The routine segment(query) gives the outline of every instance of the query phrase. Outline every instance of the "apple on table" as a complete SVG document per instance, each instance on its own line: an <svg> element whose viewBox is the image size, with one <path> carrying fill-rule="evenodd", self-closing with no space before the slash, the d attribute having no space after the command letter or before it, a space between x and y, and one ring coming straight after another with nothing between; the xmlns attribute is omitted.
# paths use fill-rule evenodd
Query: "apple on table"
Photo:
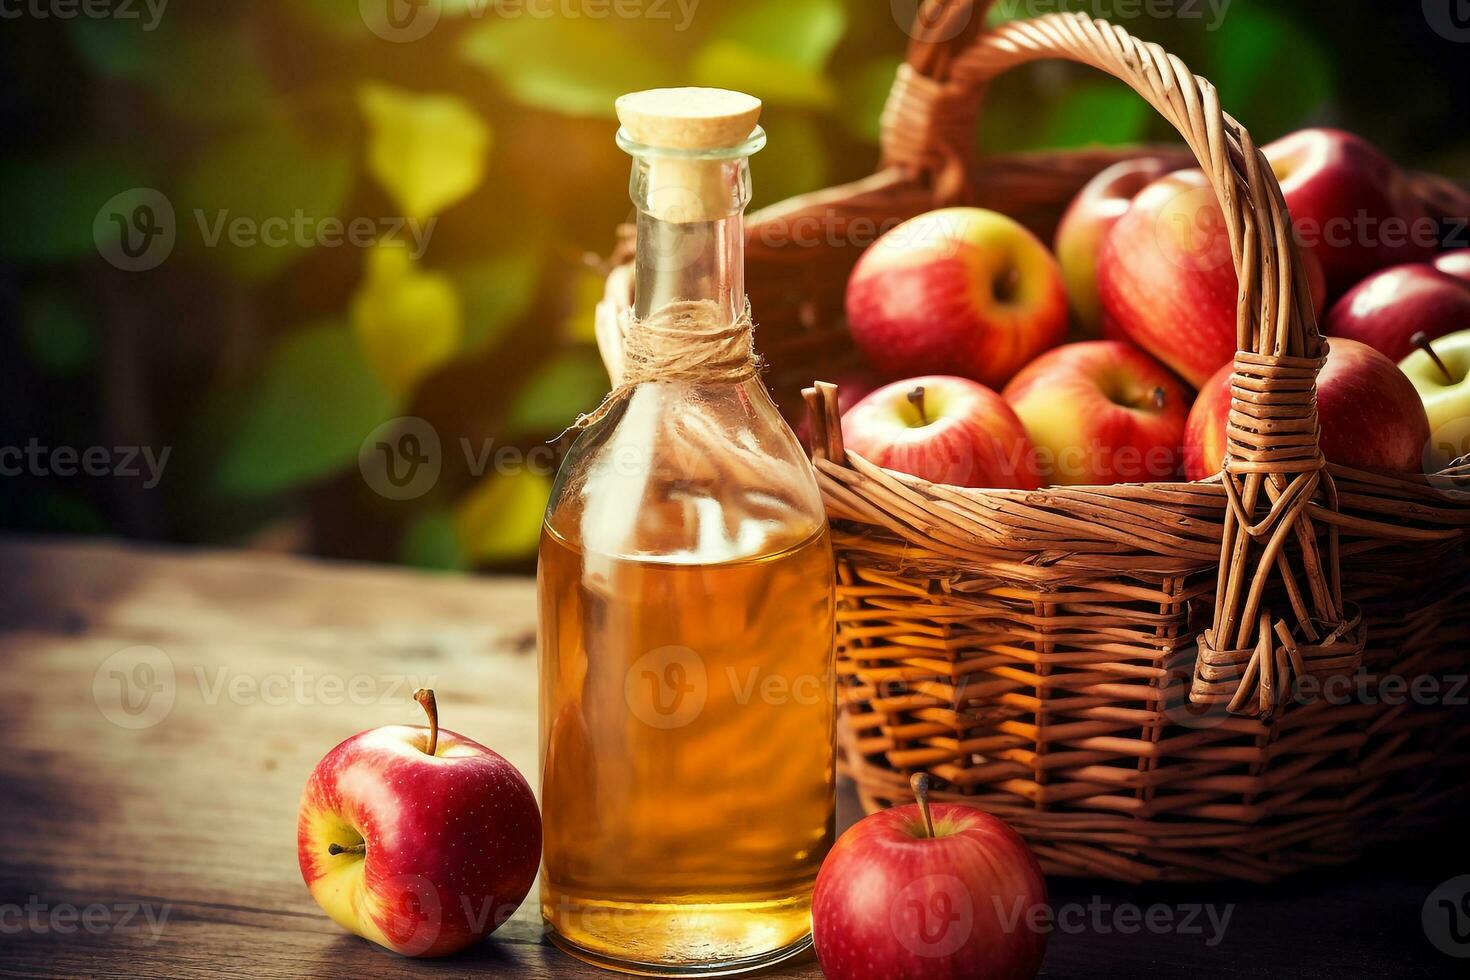
<svg viewBox="0 0 1470 980"><path fill-rule="evenodd" d="M1067 299L1057 261L1033 234L1009 217L985 209L958 207L931 211L908 220L884 233L858 260L847 284L846 309L851 335L869 364L887 378L934 374L960 375L994 388L1002 385L1033 357L1063 340L1067 327Z"/></svg>
<svg viewBox="0 0 1470 980"><path fill-rule="evenodd" d="M1431 434L1425 453L1425 465L1428 472L1437 472L1470 453L1470 329L1465 329L1435 340L1421 335L1415 338L1418 349L1400 362L1400 367L1422 398Z"/></svg>
<svg viewBox="0 0 1470 980"><path fill-rule="evenodd" d="M1181 442L1191 399L1188 390L1167 368L1133 345L1117 340L1094 340L1063 345L1044 354L1021 371L1003 391L1037 450L1042 477L1047 483L1061 485L1092 485L1169 480L1178 476Z"/></svg>
<svg viewBox="0 0 1470 980"><path fill-rule="evenodd" d="M1425 408L1411 380L1387 357L1363 343L1345 338L1329 338L1327 357L1315 383L1321 450L1327 461L1358 469L1398 472L1419 472L1430 430ZM1185 469L1189 480L1200 480L1220 471L1226 452L1227 417L1231 409L1231 365L1226 365L1202 387L1188 418L1185 436Z"/></svg>
<svg viewBox="0 0 1470 980"><path fill-rule="evenodd" d="M414 695L428 714L430 726L389 726L359 733L338 745L314 768L301 798L297 835L299 866L313 899L344 929L401 954L419 957L448 955L481 940L508 919L528 893L540 862L541 824L534 796L524 777L499 754L455 732L439 728L433 692L421 690Z"/></svg>
<svg viewBox="0 0 1470 980"><path fill-rule="evenodd" d="M1040 868L1021 836L1000 819L970 806L928 803L928 775L918 774L911 781L918 803L873 813L847 830L835 844L819 871L813 896L813 939L821 969L828 980L891 980L895 978L962 980L1031 980L1042 964L1050 918L1045 881Z"/></svg>
<svg viewBox="0 0 1470 980"><path fill-rule="evenodd" d="M845 446L873 463L933 482L960 486L1011 489L1035 489L1040 485L1035 450L1016 414L1001 396L974 381L954 376L925 376L891 383L867 395L843 415L841 425Z"/></svg>

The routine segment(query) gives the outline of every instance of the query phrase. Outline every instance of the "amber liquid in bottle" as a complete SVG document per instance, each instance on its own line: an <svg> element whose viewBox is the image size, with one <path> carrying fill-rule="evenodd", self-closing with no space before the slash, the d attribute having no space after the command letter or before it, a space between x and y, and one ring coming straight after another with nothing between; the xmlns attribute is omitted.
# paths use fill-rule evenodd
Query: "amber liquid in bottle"
<svg viewBox="0 0 1470 980"><path fill-rule="evenodd" d="M706 375L664 368L623 389L610 412L579 435L562 466L548 506L539 555L541 796L544 832L540 903L551 940L576 956L617 970L664 975L712 975L756 968L789 957L809 944L811 896L817 871L834 838L834 576L830 541L814 472L759 381L750 370ZM694 346L736 325L744 308L742 208L749 199L748 157L765 138L751 119L744 144L679 158L618 135L634 158L632 192L639 209L634 331L674 303L707 311L710 330L686 338Z"/></svg>
<svg viewBox="0 0 1470 980"><path fill-rule="evenodd" d="M543 911L559 934L582 947L637 962L720 961L731 963L796 944L810 932L810 893L834 830L831 676L831 550L825 529L758 558L709 565L621 559L605 562L606 579L586 582L582 552L549 529L543 532L539 578L543 601L542 711L554 721L543 732L545 836Z"/></svg>

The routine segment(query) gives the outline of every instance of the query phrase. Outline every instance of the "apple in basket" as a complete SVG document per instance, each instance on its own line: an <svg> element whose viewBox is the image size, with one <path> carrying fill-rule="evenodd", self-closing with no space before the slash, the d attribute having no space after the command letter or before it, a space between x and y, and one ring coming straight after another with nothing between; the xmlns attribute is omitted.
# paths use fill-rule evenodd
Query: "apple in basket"
<svg viewBox="0 0 1470 980"><path fill-rule="evenodd" d="M971 380L950 376L927 376L891 383L867 395L842 416L844 445L873 463L933 482L972 487L1035 489L1040 485L1035 451L1012 407L995 392Z"/></svg>
<svg viewBox="0 0 1470 980"><path fill-rule="evenodd" d="M1173 169L1166 162L1157 158L1143 157L1119 162L1103 170L1087 183L1072 201L1059 224L1055 239L1055 253L1061 268L1072 309L1083 335L1093 337L1100 335L1102 314L1096 283L1097 259L1108 231L1128 209L1133 198L1146 186Z"/></svg>
<svg viewBox="0 0 1470 980"><path fill-rule="evenodd" d="M925 775L914 779L917 803L874 813L847 830L835 844L819 871L813 896L813 938L822 972L831 980L890 980L897 977L967 980L1030 980L1041 967L1051 919L1044 878L1038 863L1020 836L1000 819L968 806L928 803Z"/></svg>
<svg viewBox="0 0 1470 980"><path fill-rule="evenodd" d="M1324 325L1326 334L1350 338L1367 344L1394 361L1401 361L1415 349L1414 336L1423 332L1430 340L1470 327L1470 282L1427 263L1413 263L1383 270L1368 277L1348 291L1328 312Z"/></svg>
<svg viewBox="0 0 1470 980"><path fill-rule="evenodd" d="M1434 473L1470 452L1470 328L1432 341L1425 337L1418 338L1420 348L1402 361L1400 367L1422 397L1432 435L1425 453L1426 469Z"/></svg>
<svg viewBox="0 0 1470 980"><path fill-rule="evenodd" d="M1178 476L1181 443L1191 398L1187 389L1167 368L1133 345L1117 340L1094 340L1064 345L1042 355L1021 371L1002 392L1020 419L1037 451L1042 477L1049 484L1090 485L1171 480Z"/></svg>
<svg viewBox="0 0 1470 980"><path fill-rule="evenodd" d="M1470 285L1470 248L1463 248L1445 252L1433 260L1433 264L1436 269L1442 272L1456 277Z"/></svg>
<svg viewBox="0 0 1470 980"><path fill-rule="evenodd" d="M1213 189L1201 170L1193 169L1167 175L1144 188L1108 234L1098 260L1097 281L1106 336L1133 341L1197 388L1222 366L1232 361L1236 348L1236 309L1238 286L1224 215ZM1325 294L1320 268L1308 255L1303 257L1318 312Z"/></svg>
<svg viewBox="0 0 1470 980"><path fill-rule="evenodd" d="M1058 263L1036 237L1009 217L984 209L961 207L937 210L914 217L884 233L859 259L847 284L846 309L851 334L870 365L888 378L927 374L957 374L997 388L1033 357L1063 340L1067 325L1067 300Z"/></svg>
<svg viewBox="0 0 1470 980"><path fill-rule="evenodd" d="M1438 227L1422 200L1413 191L1405 174L1380 150L1359 136L1336 129L1315 128L1298 131L1262 147L1278 180L1302 250L1316 256L1322 267L1330 296L1337 297L1367 275L1390 266L1429 259L1438 249Z"/></svg>
<svg viewBox="0 0 1470 980"><path fill-rule="evenodd" d="M401 725L365 731L344 741L323 758L312 772L300 802L297 836L300 870L314 900L343 928L402 955L423 957L447 955L479 941L499 927L524 899L536 875L541 849L541 823L534 796L523 776L499 754L455 732L439 728L433 693L421 690L414 695L429 713L429 728Z"/></svg>
<svg viewBox="0 0 1470 980"><path fill-rule="evenodd" d="M1429 421L1415 386L1391 360L1365 344L1345 338L1330 338L1327 358L1316 384L1321 450L1328 461L1355 468L1399 472L1419 472L1422 456L1430 436ZM1231 366L1225 366L1202 387L1188 418L1185 433L1185 470L1190 480L1202 479L1220 470L1225 454L1226 425L1231 401L1230 386Z"/></svg>

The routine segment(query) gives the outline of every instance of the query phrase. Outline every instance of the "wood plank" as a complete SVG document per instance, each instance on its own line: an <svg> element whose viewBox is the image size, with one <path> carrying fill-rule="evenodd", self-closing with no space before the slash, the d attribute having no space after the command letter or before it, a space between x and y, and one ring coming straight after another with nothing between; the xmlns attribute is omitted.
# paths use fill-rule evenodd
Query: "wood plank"
<svg viewBox="0 0 1470 980"><path fill-rule="evenodd" d="M297 797L312 766L333 744L361 729L418 718L410 694L419 683L437 688L445 725L493 746L529 775L536 773L534 590L529 580L456 577L266 555L145 549L112 543L0 540L0 976L34 977L606 977L545 945L533 901L527 903L489 943L446 961L418 962L390 955L333 927L309 898L296 867L294 832ZM1225 977L1460 976L1463 964L1431 947L1418 920L1425 898L1438 882L1470 869L1463 843L1451 841L1262 889L1248 887L1136 888L1105 882L1053 880L1053 901L1084 923L1051 936L1045 976ZM1175 912L1205 902L1233 909L1224 940L1211 944L1211 931L1125 932L1109 924L1110 909L1164 905ZM146 662L148 656L167 667L154 700L137 715L120 714L112 668ZM810 959L764 975L819 977ZM854 817L852 795L843 793L842 818Z"/></svg>

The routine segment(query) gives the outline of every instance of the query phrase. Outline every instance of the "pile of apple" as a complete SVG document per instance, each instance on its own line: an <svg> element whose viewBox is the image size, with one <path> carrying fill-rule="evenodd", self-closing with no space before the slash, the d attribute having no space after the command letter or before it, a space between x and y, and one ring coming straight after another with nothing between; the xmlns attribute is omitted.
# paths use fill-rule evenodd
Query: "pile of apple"
<svg viewBox="0 0 1470 980"><path fill-rule="evenodd" d="M1222 468L1236 332L1237 281L1224 216L1201 170L1171 171L1157 159L1137 159L1104 170L1073 200L1058 229L1054 254L1020 224L994 211L956 207L922 214L888 231L861 256L847 285L849 330L872 371L844 378L843 434L847 446L876 463L935 482L976 487L1032 489L1044 484L1089 485L1205 478ZM1356 468L1403 472L1439 469L1467 451L1462 438L1470 433L1470 249L1445 250L1442 231L1463 235L1463 225L1440 221L1395 164L1362 138L1340 131L1313 128L1293 134L1264 148L1283 191L1329 353L1316 385L1322 449L1328 460Z"/></svg>

